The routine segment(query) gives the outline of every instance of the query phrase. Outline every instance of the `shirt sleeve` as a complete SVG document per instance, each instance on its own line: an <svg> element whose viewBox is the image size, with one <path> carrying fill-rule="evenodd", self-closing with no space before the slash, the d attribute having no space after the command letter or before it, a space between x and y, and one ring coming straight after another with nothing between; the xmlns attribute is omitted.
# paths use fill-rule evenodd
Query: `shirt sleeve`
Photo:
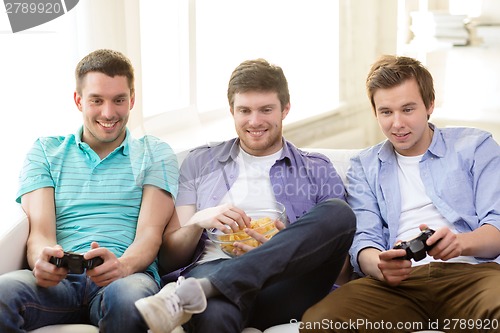
<svg viewBox="0 0 500 333"><path fill-rule="evenodd" d="M181 165L179 179L179 192L178 197L176 203L177 206L188 205L193 205L197 204L196 179L197 178L196 173L196 163L193 154L188 154Z"/></svg>
<svg viewBox="0 0 500 333"><path fill-rule="evenodd" d="M362 274L358 261L359 252L366 248L375 248L383 251L386 246L388 235L388 230L384 225L377 200L373 190L371 187L359 156L351 158L351 167L348 171L347 176L347 201L355 213L357 220L357 226L355 235L352 246L350 250L351 263L354 269L358 274Z"/></svg>
<svg viewBox="0 0 500 333"><path fill-rule="evenodd" d="M48 160L47 162L45 151L39 138L33 145L26 157L19 176L19 187L16 198L16 202L21 203L21 197L25 194L44 187L55 187L55 185L51 175Z"/></svg>
<svg viewBox="0 0 500 333"><path fill-rule="evenodd" d="M499 175L500 167L500 147L496 141L489 135L484 141L480 142L477 147L474 154L474 163L472 169L473 180L474 184L475 202L476 211L479 221L480 226L485 224L489 224L494 226L500 230L500 179Z"/></svg>
<svg viewBox="0 0 500 333"><path fill-rule="evenodd" d="M325 165L326 171L326 177L321 178L321 187L320 196L318 202L322 202L328 199L337 198L346 201L346 191L345 187L341 178L330 161Z"/></svg>
<svg viewBox="0 0 500 333"><path fill-rule="evenodd" d="M169 145L164 142L158 141L153 154L150 167L146 170L148 171L145 175L144 184L154 185L170 193L176 199L178 192L178 186L179 174L177 157Z"/></svg>

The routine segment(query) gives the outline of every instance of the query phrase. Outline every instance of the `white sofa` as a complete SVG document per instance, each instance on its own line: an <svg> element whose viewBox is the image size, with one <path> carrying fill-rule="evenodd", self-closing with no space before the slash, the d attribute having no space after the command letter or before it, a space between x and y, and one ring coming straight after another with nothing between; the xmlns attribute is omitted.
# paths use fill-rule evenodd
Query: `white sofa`
<svg viewBox="0 0 500 333"><path fill-rule="evenodd" d="M21 208L19 207L13 209L15 216L10 216L0 229L0 253L5 254L1 262L0 260L0 274L15 270L26 266L25 251L26 253L26 242L29 231L29 226L27 218ZM305 149L309 151L316 151L324 154L329 157L344 183L346 179L346 173L350 164L350 158L360 151L358 150L328 149ZM54 325L41 328L30 332L31 333L98 333L98 328L90 325L74 325ZM263 332L253 328L247 328L241 333L299 333L298 326L295 322L287 324L279 325L267 329ZM183 333L182 327L178 327L174 333ZM422 331L419 333L432 332L438 332L436 331ZM182 159L181 154L178 159ZM14 200L11 205L15 205Z"/></svg>
<svg viewBox="0 0 500 333"><path fill-rule="evenodd" d="M26 267L25 250L26 252L26 241L28 236L29 228L28 220L20 207L16 207L14 216L9 217L0 230L0 253L4 254L3 258L0 262L0 274ZM350 158L360 150L321 149L307 149L305 150L321 152L329 157L344 182L345 182L345 176L350 164ZM74 325L54 325L41 328L30 332L31 333L98 333L98 328L90 325ZM278 325L267 329L263 332L254 328L247 328L241 333L299 333L298 324L293 323ZM183 333L182 327L178 327L174 333ZM431 332L435 331L421 331L420 333ZM15 205L14 200L11 205ZM179 155L179 159L183 158Z"/></svg>
<svg viewBox="0 0 500 333"><path fill-rule="evenodd" d="M0 262L0 274L25 267L26 267L25 258L26 245L29 229L28 221L20 206L16 211L16 216L11 217L2 225L7 225L7 229L0 229L0 253L5 254ZM328 156L331 160L341 177L345 180L345 175L349 165L349 158L357 152L357 150L310 149L312 151L318 151ZM54 325L45 327L30 332L33 333L98 333L98 328L90 325ZM297 324L290 323L272 327L264 331L264 333L298 333L298 328ZM261 331L251 328L247 328L242 333L261 333ZM182 332L182 328L178 328L178 333Z"/></svg>

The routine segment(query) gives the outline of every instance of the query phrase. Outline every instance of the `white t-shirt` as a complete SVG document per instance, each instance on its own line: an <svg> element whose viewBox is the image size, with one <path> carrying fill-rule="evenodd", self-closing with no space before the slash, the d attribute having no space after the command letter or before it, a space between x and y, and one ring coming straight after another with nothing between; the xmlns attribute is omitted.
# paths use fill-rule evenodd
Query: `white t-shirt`
<svg viewBox="0 0 500 333"><path fill-rule="evenodd" d="M254 156L247 153L240 148L236 161L238 165L239 171L238 177L228 192L221 200L220 204L230 203L238 207L261 209L259 202L272 202L276 201L270 180L270 169L281 156L282 149L272 155L264 156ZM205 251L198 263L206 262L222 258L230 258L218 246L209 240L207 240L205 246ZM255 203L255 208L251 205Z"/></svg>
<svg viewBox="0 0 500 333"><path fill-rule="evenodd" d="M241 149L236 159L239 169L238 177L228 192L222 199L220 204L227 203L231 203L237 206L244 206L249 209L253 202L261 202L265 201L272 202L276 201L270 180L270 169L281 156L282 149L272 155L264 156L252 156ZM262 207L254 207L258 209Z"/></svg>
<svg viewBox="0 0 500 333"><path fill-rule="evenodd" d="M436 230L442 227L448 227L452 232L457 233L455 226L441 215L426 193L420 174L419 163L423 155L415 156L403 156L396 152L398 165L398 178L401 196L401 213L397 239L403 241L411 240L420 234L419 224L427 224L431 229ZM462 256L448 260L447 262L479 263L474 257ZM429 255L424 259L417 262L413 261L413 265L416 266L439 260L436 260Z"/></svg>

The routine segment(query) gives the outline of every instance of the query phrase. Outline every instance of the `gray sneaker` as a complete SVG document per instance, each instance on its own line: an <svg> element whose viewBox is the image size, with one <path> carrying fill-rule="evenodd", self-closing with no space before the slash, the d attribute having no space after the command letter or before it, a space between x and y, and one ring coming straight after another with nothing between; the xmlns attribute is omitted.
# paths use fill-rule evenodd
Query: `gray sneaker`
<svg viewBox="0 0 500 333"><path fill-rule="evenodd" d="M153 333L171 333L174 329L190 320L192 314L200 313L204 311L207 304L206 298L199 282L194 278L185 279L181 276L177 282L170 283L163 287L158 294L140 299L134 303L136 307Z"/></svg>

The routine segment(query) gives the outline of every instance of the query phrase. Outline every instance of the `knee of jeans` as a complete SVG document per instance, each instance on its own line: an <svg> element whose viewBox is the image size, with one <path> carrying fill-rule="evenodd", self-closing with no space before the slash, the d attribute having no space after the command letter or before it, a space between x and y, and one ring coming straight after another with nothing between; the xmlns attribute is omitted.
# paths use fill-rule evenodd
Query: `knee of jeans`
<svg viewBox="0 0 500 333"><path fill-rule="evenodd" d="M5 303L18 297L32 289L28 286L36 287L35 280L31 272L26 270L27 271L16 271L0 275L0 295L2 295L0 298L0 303L4 304Z"/></svg>
<svg viewBox="0 0 500 333"><path fill-rule="evenodd" d="M329 199L325 201L318 204L319 213L324 217L321 222L328 226L336 229L340 227L346 231L351 231L354 233L356 226L356 217L353 211L349 205L343 200L337 199Z"/></svg>
<svg viewBox="0 0 500 333"><path fill-rule="evenodd" d="M119 279L106 286L104 290L103 289L102 307L110 311L119 311L123 313L131 313L121 311L135 311L134 303L139 299L153 295L159 291L159 287L154 280L145 274L134 274L127 277Z"/></svg>
<svg viewBox="0 0 500 333"><path fill-rule="evenodd" d="M230 332L240 332L244 328L243 315L237 306L230 302L220 297L210 298L208 301L207 307L205 311L199 314L193 315L188 327L198 329L190 329L189 332L203 332L203 328L211 327L211 331L214 332L218 331L217 327L220 328L219 331Z"/></svg>

